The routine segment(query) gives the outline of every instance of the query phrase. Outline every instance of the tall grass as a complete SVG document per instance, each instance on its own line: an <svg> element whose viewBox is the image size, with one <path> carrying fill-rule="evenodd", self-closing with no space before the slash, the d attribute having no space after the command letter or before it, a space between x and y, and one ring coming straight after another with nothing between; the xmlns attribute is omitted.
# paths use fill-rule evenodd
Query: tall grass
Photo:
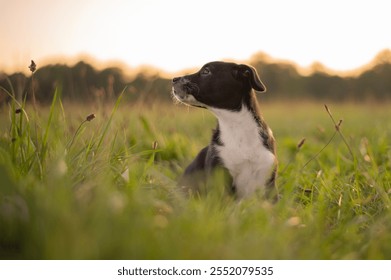
<svg viewBox="0 0 391 280"><path fill-rule="evenodd" d="M328 105L336 120L343 119L339 127L342 138L321 104L261 104L265 118L273 129L278 142L278 154L281 172L278 181L282 199L274 205L258 197L237 201L226 192L219 174L210 181L207 193L200 197L184 197L176 186L176 179L199 150L208 143L211 129L215 126L215 118L206 111L167 104L142 105L127 104L121 96L115 103L102 107L62 104L58 89L49 108L19 103L13 98L9 106L1 108L0 161L0 258L10 259L382 259L391 257L391 219L390 206L391 184L390 113L386 105ZM298 142L304 138L307 142L298 148Z"/></svg>

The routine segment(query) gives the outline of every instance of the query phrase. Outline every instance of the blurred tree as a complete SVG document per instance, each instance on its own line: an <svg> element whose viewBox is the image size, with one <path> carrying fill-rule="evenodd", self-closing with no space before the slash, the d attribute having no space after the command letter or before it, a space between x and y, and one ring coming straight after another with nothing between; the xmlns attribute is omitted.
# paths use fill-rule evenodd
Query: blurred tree
<svg viewBox="0 0 391 280"><path fill-rule="evenodd" d="M31 85L31 79L20 72L8 76L0 73L0 86L7 91L15 93L17 99L21 100L26 93L34 86L36 98L41 103L47 103L51 101L56 86L62 86L62 99L79 102L106 101L117 97L120 92L128 85L126 99L130 102L139 101L149 103L157 100L171 102L171 80L164 78L155 71L142 70L132 79L126 76L120 68L111 67L99 71L86 62L81 61L72 67L63 64L49 65L38 68L34 75L34 85ZM262 95L263 100L287 99L285 100L302 99L343 101L360 101L369 99L382 101L391 99L391 50L383 50L373 60L369 67L359 75L344 77L333 75L320 63L315 63L311 66L312 74L308 75L301 75L294 64L287 62L274 62L267 54L260 53L253 56L250 62L258 71L268 90L271 94ZM9 98L5 91L0 89L0 103L9 102Z"/></svg>

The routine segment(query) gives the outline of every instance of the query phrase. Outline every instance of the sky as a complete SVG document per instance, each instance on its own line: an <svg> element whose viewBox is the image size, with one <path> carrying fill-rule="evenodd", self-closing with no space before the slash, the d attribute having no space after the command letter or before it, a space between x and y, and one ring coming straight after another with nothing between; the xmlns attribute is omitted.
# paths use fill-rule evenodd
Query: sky
<svg viewBox="0 0 391 280"><path fill-rule="evenodd" d="M277 59L289 60L303 67L307 67L316 61L333 70L340 71L349 71L370 62L378 52L391 47L391 29L390 0L358 0L354 1L338 0L317 1L303 0L225 0L221 1L213 0L69 0L0 0L0 71L26 71L31 58L38 64L55 63L64 58L72 59L87 56L94 58L101 62L119 61L130 67L138 67L142 65L154 66L167 72L176 72L184 69L202 66L206 62L225 59L239 61L247 60L257 52L263 52Z"/></svg>

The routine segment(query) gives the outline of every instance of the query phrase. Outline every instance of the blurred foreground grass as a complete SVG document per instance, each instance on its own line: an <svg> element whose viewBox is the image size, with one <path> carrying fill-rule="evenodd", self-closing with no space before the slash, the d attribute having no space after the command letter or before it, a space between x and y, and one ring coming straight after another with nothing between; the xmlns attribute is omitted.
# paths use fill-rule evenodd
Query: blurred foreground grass
<svg viewBox="0 0 391 280"><path fill-rule="evenodd" d="M343 119L341 130L354 154L353 158L338 134L319 156L302 169L304 164L327 144L335 129L322 104L262 104L262 110L277 139L280 168L278 183L283 198L275 206L257 197L238 202L225 193L218 177L210 183L210 191L201 198L184 198L175 186L178 176L201 148L207 144L216 121L213 116L204 110L172 105L131 105L119 100L115 104L93 107L63 104L54 98L52 106L45 108L28 107L21 111L16 103L1 108L0 139L0 258L9 259L391 259L391 211L390 207L391 187L391 113L387 105L329 105L335 120ZM303 138L307 139L299 151L296 144ZM95 119L85 120L90 113L95 113Z"/></svg>

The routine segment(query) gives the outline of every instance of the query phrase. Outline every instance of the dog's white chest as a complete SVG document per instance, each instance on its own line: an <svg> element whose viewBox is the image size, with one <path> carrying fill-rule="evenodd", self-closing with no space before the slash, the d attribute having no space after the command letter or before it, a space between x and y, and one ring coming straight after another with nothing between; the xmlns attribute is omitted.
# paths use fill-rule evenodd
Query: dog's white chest
<svg viewBox="0 0 391 280"><path fill-rule="evenodd" d="M251 113L244 107L240 112L234 112L218 109L211 110L217 115L219 121L220 137L223 146L218 146L217 150L221 159L233 178L237 193L240 198L246 197L252 194L259 188L264 188L267 181L270 177L275 163L275 155L264 146L259 132L259 128Z"/></svg>

